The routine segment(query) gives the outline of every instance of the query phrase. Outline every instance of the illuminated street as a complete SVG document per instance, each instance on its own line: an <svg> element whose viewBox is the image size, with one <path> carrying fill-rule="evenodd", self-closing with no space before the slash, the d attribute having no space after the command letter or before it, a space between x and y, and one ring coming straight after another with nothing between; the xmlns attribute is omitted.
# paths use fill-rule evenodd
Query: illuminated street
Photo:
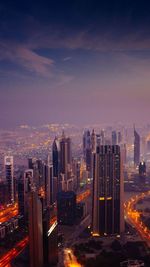
<svg viewBox="0 0 150 267"><path fill-rule="evenodd" d="M12 218L13 217L18 215L18 204L16 203L14 204L13 204L3 207L3 209L1 209L0 214L0 223L2 223L6 222Z"/></svg>
<svg viewBox="0 0 150 267"><path fill-rule="evenodd" d="M85 199L90 196L91 192L88 188L87 190L77 195L77 203L81 202Z"/></svg>
<svg viewBox="0 0 150 267"><path fill-rule="evenodd" d="M77 261L75 256L72 250L73 249L69 249L67 248L65 249L64 250L64 266L67 267L81 267L81 266Z"/></svg>
<svg viewBox="0 0 150 267"><path fill-rule="evenodd" d="M28 243L28 237L25 238L16 244L17 245L4 255L2 257L0 260L0 267L6 267L10 266L10 262L22 252Z"/></svg>
<svg viewBox="0 0 150 267"><path fill-rule="evenodd" d="M128 220L129 220L139 233L143 240L146 241L147 244L150 248L150 231L143 223L140 218L140 214L136 209L135 211L135 206L139 200L141 200L148 196L150 196L150 191L144 193L142 193L131 198L128 202L124 204L125 210L125 215Z"/></svg>

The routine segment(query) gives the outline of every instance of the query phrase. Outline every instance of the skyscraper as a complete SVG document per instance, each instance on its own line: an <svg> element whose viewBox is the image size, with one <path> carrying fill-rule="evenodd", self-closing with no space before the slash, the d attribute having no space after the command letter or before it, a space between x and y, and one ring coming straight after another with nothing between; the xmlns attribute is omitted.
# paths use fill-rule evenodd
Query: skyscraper
<svg viewBox="0 0 150 267"><path fill-rule="evenodd" d="M72 156L71 155L71 140L70 138L65 136L64 132L63 131L62 137L60 141L60 172L65 175L66 180L67 179L67 175L68 171L71 167Z"/></svg>
<svg viewBox="0 0 150 267"><path fill-rule="evenodd" d="M26 171L25 169L24 176L24 181L23 185L24 193L24 212L25 218L28 214L29 200L29 194L31 191L31 190L33 183L33 170L31 169L27 169Z"/></svg>
<svg viewBox="0 0 150 267"><path fill-rule="evenodd" d="M117 145L117 135L116 131L112 131L112 145Z"/></svg>
<svg viewBox="0 0 150 267"><path fill-rule="evenodd" d="M91 148L93 153L97 152L96 151L96 135L94 131L94 128L91 135Z"/></svg>
<svg viewBox="0 0 150 267"><path fill-rule="evenodd" d="M136 130L135 131L135 126L134 128L134 164L136 168L139 164L140 162L140 137Z"/></svg>
<svg viewBox="0 0 150 267"><path fill-rule="evenodd" d="M123 186L122 167L120 153L120 146L114 146L106 145L104 146L97 147L97 151L94 155L93 170L94 170L93 189L93 201L92 210L93 208L92 221L93 235L118 234L122 233L124 228L123 221Z"/></svg>
<svg viewBox="0 0 150 267"><path fill-rule="evenodd" d="M44 181L45 179L44 184L45 198L46 206L52 205L54 201L54 184L53 169L53 165L49 163L44 166L45 167L44 176L45 176Z"/></svg>
<svg viewBox="0 0 150 267"><path fill-rule="evenodd" d="M14 194L14 174L13 161L13 157L11 156L5 156L4 160L5 170L5 175L8 188L8 201L9 203L14 202L15 195Z"/></svg>
<svg viewBox="0 0 150 267"><path fill-rule="evenodd" d="M86 157L86 150L91 148L91 138L90 131L89 130L85 130L83 136L83 154L85 159Z"/></svg>
<svg viewBox="0 0 150 267"><path fill-rule="evenodd" d="M30 266L33 267L43 267L43 234L42 215L42 204L37 194L37 192L33 191L30 192L29 203L29 238L30 258Z"/></svg>
<svg viewBox="0 0 150 267"><path fill-rule="evenodd" d="M66 225L73 225L75 223L76 217L76 194L72 191L67 191L65 192L63 191L58 193L57 205L58 209L58 223Z"/></svg>
<svg viewBox="0 0 150 267"><path fill-rule="evenodd" d="M59 142L57 138L55 138L52 146L52 155L53 167L53 171L54 177L58 177L57 178L59 177L60 163L60 146Z"/></svg>

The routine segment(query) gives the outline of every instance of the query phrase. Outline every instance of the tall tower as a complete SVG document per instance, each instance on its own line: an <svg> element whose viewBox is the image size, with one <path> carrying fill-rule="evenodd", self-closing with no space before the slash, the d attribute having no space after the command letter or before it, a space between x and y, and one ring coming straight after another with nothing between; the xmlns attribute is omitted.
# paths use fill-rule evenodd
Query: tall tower
<svg viewBox="0 0 150 267"><path fill-rule="evenodd" d="M112 145L117 145L117 135L116 131L112 131Z"/></svg>
<svg viewBox="0 0 150 267"><path fill-rule="evenodd" d="M59 142L57 138L55 138L53 144L52 149L52 153L53 167L54 177L58 177L57 178L59 177L60 165L60 146Z"/></svg>
<svg viewBox="0 0 150 267"><path fill-rule="evenodd" d="M97 151L94 155L93 169L94 174L93 185L93 201L92 210L93 208L92 221L93 235L118 234L124 231L123 210L123 185L122 166L120 152L120 146L114 146L106 145L104 146L97 147Z"/></svg>
<svg viewBox="0 0 150 267"><path fill-rule="evenodd" d="M14 174L13 161L13 157L11 156L5 156L4 160L5 172L6 181L8 186L8 201L9 203L13 203L14 201L15 196L14 193Z"/></svg>
<svg viewBox="0 0 150 267"><path fill-rule="evenodd" d="M136 168L139 164L140 162L140 136L135 129L135 126L134 129L134 164Z"/></svg>
<svg viewBox="0 0 150 267"><path fill-rule="evenodd" d="M68 167L70 166L72 158L71 155L71 139L68 137L67 139L64 133L63 131L62 137L60 141L60 171L61 173L66 175L67 177Z"/></svg>
<svg viewBox="0 0 150 267"><path fill-rule="evenodd" d="M42 204L37 194L37 192L33 191L30 192L29 203L29 234L30 254L30 267L43 267L43 235L42 216Z"/></svg>
<svg viewBox="0 0 150 267"><path fill-rule="evenodd" d="M91 135L91 148L93 153L97 152L96 151L96 135L94 131L94 128Z"/></svg>

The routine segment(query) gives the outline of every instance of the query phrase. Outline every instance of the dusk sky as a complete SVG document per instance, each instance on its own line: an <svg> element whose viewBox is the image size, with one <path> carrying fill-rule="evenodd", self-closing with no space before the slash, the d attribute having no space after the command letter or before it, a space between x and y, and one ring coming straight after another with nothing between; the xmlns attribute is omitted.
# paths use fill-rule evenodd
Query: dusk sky
<svg viewBox="0 0 150 267"><path fill-rule="evenodd" d="M95 1L89 0L72 0L66 1L62 0L36 1L7 1L0 1L0 117L1 127L7 127L25 123L32 125L38 125L52 122L61 123L65 122L78 124L126 122L134 123L149 122L150 106L150 2L142 0Z"/></svg>

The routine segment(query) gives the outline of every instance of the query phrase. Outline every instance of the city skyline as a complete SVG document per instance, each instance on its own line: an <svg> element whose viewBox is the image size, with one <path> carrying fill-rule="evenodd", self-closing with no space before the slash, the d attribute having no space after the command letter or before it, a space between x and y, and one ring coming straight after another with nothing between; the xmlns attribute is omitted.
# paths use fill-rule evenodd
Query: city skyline
<svg viewBox="0 0 150 267"><path fill-rule="evenodd" d="M69 1L51 1L43 3L39 1L35 4L27 1L20 2L15 0L12 4L10 1L1 1L0 8L1 21L0 26L0 80L1 84L0 93L0 111L1 127L11 127L21 124L39 125L49 122L61 122L82 124L91 123L103 123L128 122L147 122L146 114L150 111L149 106L150 93L149 88L150 55L149 22L150 4L145 1Z"/></svg>

